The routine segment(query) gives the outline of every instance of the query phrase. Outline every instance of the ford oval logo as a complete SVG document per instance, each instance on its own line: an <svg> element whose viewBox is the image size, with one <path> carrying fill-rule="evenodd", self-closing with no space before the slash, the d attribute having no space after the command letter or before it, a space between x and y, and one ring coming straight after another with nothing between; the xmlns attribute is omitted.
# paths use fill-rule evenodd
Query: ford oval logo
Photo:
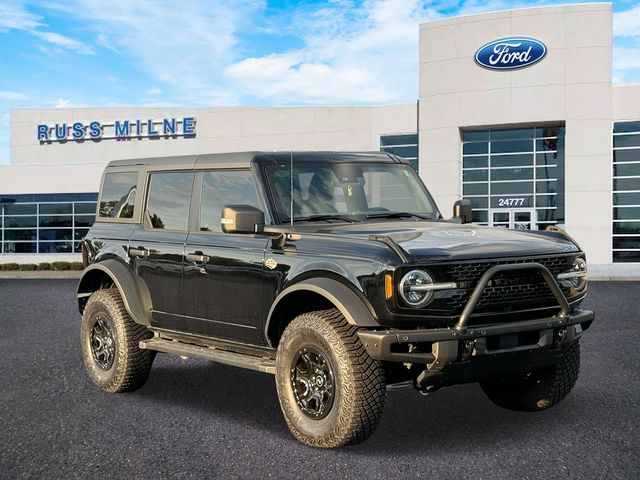
<svg viewBox="0 0 640 480"><path fill-rule="evenodd" d="M543 59L547 52L545 44L538 40L532 38L522 37L508 37L495 40L488 43L478 49L475 55L475 62L484 68L496 70L513 70L526 67L534 64Z"/></svg>

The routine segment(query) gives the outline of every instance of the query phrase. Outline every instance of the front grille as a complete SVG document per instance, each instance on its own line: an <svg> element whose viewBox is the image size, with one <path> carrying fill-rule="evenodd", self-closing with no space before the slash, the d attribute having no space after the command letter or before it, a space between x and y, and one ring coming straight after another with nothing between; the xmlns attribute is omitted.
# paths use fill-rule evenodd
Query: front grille
<svg viewBox="0 0 640 480"><path fill-rule="evenodd" d="M446 274L453 280L459 282L466 282L468 281L477 282L484 273L490 268L497 265L529 263L539 263L546 267L554 276L570 268L575 257L574 255L559 256L536 258L512 259L508 259L484 262L480 263L465 263L446 265Z"/></svg>
<svg viewBox="0 0 640 480"><path fill-rule="evenodd" d="M556 306L557 302L551 290L540 273L533 271L519 271L515 272L506 272L494 276L484 291L473 313L505 313L515 311ZM497 265L529 263L539 263L543 265L555 276L560 273L569 270L576 255L516 259L508 259L475 263L461 263L444 266L445 275L452 280L457 282L461 288L458 293L448 299L447 306L457 315L461 314L481 276L490 268ZM570 292L570 288L562 288L563 293L568 296Z"/></svg>

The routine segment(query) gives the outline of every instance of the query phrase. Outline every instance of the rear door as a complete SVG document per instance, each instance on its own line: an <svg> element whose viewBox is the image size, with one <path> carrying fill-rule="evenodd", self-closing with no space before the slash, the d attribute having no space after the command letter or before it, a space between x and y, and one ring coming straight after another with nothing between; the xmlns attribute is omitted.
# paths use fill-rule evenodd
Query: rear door
<svg viewBox="0 0 640 480"><path fill-rule="evenodd" d="M192 216L193 228L188 237L185 252L184 277L184 306L187 326L191 332L259 344L264 344L262 310L263 263L268 236L263 234L226 234L221 231L220 222L223 206L229 204L245 204L264 209L259 201L254 178L251 170L216 170L197 172L193 209L198 213Z"/></svg>
<svg viewBox="0 0 640 480"><path fill-rule="evenodd" d="M144 206L144 222L134 232L129 242L129 254L136 271L146 284L150 293L153 309L153 325L162 328L185 330L183 294L183 277L182 273L184 248L188 233L189 212L194 179L194 171L150 172L147 182L147 194Z"/></svg>

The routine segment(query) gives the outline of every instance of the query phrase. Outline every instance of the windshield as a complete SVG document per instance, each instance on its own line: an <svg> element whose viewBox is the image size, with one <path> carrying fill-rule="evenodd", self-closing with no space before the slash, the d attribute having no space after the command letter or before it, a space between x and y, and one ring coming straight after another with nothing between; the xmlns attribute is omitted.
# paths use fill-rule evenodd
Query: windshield
<svg viewBox="0 0 640 480"><path fill-rule="evenodd" d="M277 215L281 223L288 223L291 219L291 192L293 192L293 203L294 221L332 220L345 221L357 221L369 218L399 218L404 216L433 219L435 209L414 170L408 165L385 163L341 162L328 162L318 163L304 162L296 163L294 158L293 181L291 177L291 168L289 164L271 165L266 168L267 180L272 191Z"/></svg>

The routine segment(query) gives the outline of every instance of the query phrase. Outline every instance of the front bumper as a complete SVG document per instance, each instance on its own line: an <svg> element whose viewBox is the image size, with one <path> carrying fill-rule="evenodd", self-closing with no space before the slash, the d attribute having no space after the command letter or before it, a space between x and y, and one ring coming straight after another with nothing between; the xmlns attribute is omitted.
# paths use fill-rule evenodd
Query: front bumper
<svg viewBox="0 0 640 480"><path fill-rule="evenodd" d="M577 309L565 318L553 317L526 321L474 327L460 331L453 328L372 331L360 330L358 334L369 355L376 360L428 364L436 361L436 356L445 349L458 352L461 344L468 345L472 341L475 355L493 354L525 350L538 349L553 346L554 336L566 338L570 336L577 338L589 327L594 318L594 311ZM507 346L515 340L514 335L538 332L538 339L534 344ZM560 335L561 330L569 333ZM490 348L496 344L499 348ZM511 336L507 340L504 336ZM533 338L530 334L528 338Z"/></svg>
<svg viewBox="0 0 640 480"><path fill-rule="evenodd" d="M575 309L570 312L570 307L553 276L546 267L537 263L495 265L483 274L455 326L451 328L404 330L391 329L383 330L361 330L357 333L369 355L376 360L406 363L414 365L425 365L426 369L418 383L426 383L425 377L440 378L449 374L459 377L459 381L446 380L447 383L460 383L493 374L555 363L564 350L576 340L591 324L594 318L594 311ZM541 273L558 303L559 311L554 316L537 319L479 326L466 327L490 279L499 273L514 270L536 270Z"/></svg>

